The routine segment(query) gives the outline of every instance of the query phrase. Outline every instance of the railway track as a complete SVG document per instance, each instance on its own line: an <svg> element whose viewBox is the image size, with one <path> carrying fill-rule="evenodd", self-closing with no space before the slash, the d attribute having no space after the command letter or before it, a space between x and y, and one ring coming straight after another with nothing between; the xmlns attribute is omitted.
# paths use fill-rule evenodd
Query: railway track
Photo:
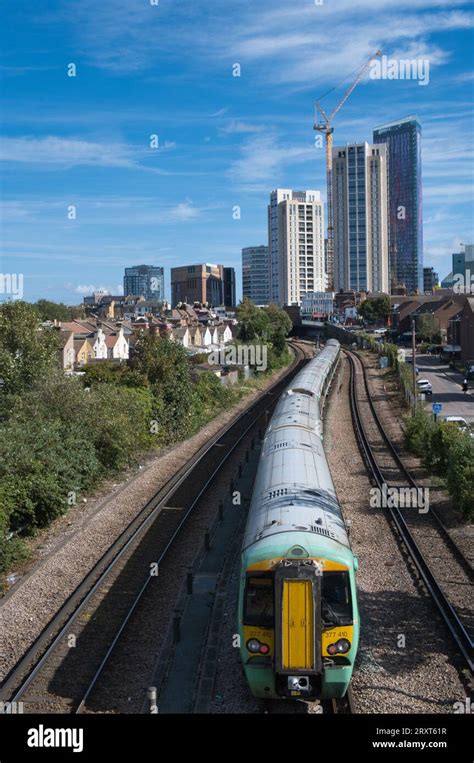
<svg viewBox="0 0 474 763"><path fill-rule="evenodd" d="M179 600L179 611L183 613L180 635L177 641L171 626L151 675L148 697L141 707L142 713L157 712L164 714L228 713L301 714L350 714L356 711L350 690L343 699L312 702L301 700L255 699L251 694L241 666L240 657L234 643L235 635L234 614L238 605L242 539L246 521L246 512L234 513L229 496L225 502L225 510L216 530L216 541L211 543L211 552L204 555L196 569L195 578L206 582L206 593L212 597L203 602L203 588L182 590ZM243 506L249 504L259 457L259 448L251 456L236 485L241 493ZM227 688L230 684L234 688L231 697ZM215 556L221 556L218 567L215 563Z"/></svg>
<svg viewBox="0 0 474 763"><path fill-rule="evenodd" d="M423 510L393 505L389 502L387 509L400 537L450 633L467 668L472 672L474 666L473 649L474 617L470 608L472 584L474 575L472 566L455 543L437 514L431 508L424 506ZM389 488L410 488L417 491L421 489L404 464L383 426L371 396L366 368L361 358L355 353L345 350L350 362L350 401L354 427L366 465L381 495Z"/></svg>
<svg viewBox="0 0 474 763"><path fill-rule="evenodd" d="M345 696L341 699L335 699L331 700L332 708L332 714L356 714L354 698L351 686L349 686Z"/></svg>
<svg viewBox="0 0 474 763"><path fill-rule="evenodd" d="M305 360L304 352L294 343L295 358L287 373L195 454L152 498L84 578L7 676L0 689L0 699L4 702L23 702L24 712L52 712L75 713L85 711L88 702L125 631L130 624L142 598L158 579L160 567L180 537L203 496L224 468L229 466L233 454L276 400L290 377L297 372Z"/></svg>

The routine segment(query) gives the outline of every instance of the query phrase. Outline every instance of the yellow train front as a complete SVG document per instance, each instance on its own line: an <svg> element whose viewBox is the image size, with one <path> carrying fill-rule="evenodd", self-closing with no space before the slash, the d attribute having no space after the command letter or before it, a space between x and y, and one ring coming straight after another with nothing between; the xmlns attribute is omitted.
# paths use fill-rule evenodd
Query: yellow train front
<svg viewBox="0 0 474 763"><path fill-rule="evenodd" d="M253 695L260 697L336 698L344 696L351 679L359 638L359 619L357 605L355 573L358 561L352 552L341 511L337 501L322 444L321 408L339 358L339 344L332 339L323 351L297 375L278 403L265 436L243 542L239 606L240 651L246 677Z"/></svg>

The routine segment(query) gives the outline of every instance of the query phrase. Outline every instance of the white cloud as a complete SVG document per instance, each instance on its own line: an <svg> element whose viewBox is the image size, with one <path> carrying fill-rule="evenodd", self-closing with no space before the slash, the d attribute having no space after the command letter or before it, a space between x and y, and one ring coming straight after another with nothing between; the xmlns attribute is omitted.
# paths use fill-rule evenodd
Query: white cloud
<svg viewBox="0 0 474 763"><path fill-rule="evenodd" d="M81 284L74 286L71 284L67 284L66 287L69 290L75 293L85 295L91 295L95 292L104 292L107 294L111 293L109 289L103 286L97 286L92 284L86 285Z"/></svg>
<svg viewBox="0 0 474 763"><path fill-rule="evenodd" d="M249 139L241 148L241 157L232 163L229 170L229 175L234 184L248 190L263 190L268 191L270 185L275 188L278 183L278 178L284 166L288 164L292 165L317 159L315 149L309 146L285 145L280 142L274 134L267 134Z"/></svg>
<svg viewBox="0 0 474 763"><path fill-rule="evenodd" d="M469 28L472 24L472 16L467 10L470 0L390 0L326 0L318 7L310 0L303 3L289 3L285 0L257 3L240 0L225 4L220 0L206 0L205 12L202 5L188 1L174 4L172 13L165 13L164 9L134 0L100 0L81 0L80 4L65 5L64 17L71 21L87 59L95 65L118 73L154 69L158 57L166 55L168 59L182 61L191 51L204 68L215 61L262 62L257 75L268 81L312 84L317 80L338 81L378 47L383 47L385 54L411 40L418 49L423 44L432 50L434 59L442 54L425 42L428 36L442 31Z"/></svg>
<svg viewBox="0 0 474 763"><path fill-rule="evenodd" d="M83 140L62 138L51 136L39 138L32 136L24 136L18 138L4 137L0 145L0 159L4 161L18 162L30 164L46 164L60 166L90 165L132 167L134 163L131 150L122 144L110 143L95 143Z"/></svg>
<svg viewBox="0 0 474 763"><path fill-rule="evenodd" d="M118 284L113 288L91 284L80 284L76 285L69 283L65 284L65 288L69 291L86 296L91 295L95 292L102 292L106 294L123 295L123 284Z"/></svg>
<svg viewBox="0 0 474 763"><path fill-rule="evenodd" d="M473 187L472 183L458 183L454 182L445 182L438 186L434 185L429 185L424 187L423 194L424 199L440 197L447 200L451 200L454 197L459 197L458 201L461 200L467 201L472 200L473 194Z"/></svg>
<svg viewBox="0 0 474 763"><path fill-rule="evenodd" d="M231 134L248 133L256 133L260 132L264 129L261 125L257 125L252 123L237 120L233 120L219 129L221 133Z"/></svg>
<svg viewBox="0 0 474 763"><path fill-rule="evenodd" d="M39 137L28 135L19 137L4 137L0 144L0 161L9 162L25 163L31 166L49 166L53 168L69 168L77 166L95 166L139 169L165 175L173 174L155 167L150 167L140 164L140 160L150 155L149 145L138 146L115 142L104 142L100 143L81 139L52 136ZM177 144L171 141L165 141L155 153L172 150Z"/></svg>
<svg viewBox="0 0 474 763"><path fill-rule="evenodd" d="M468 82L472 82L474 79L474 71L469 71L471 72L466 72L455 76L454 79L457 82L462 82L460 83Z"/></svg>
<svg viewBox="0 0 474 763"><path fill-rule="evenodd" d="M179 203L168 211L167 216L174 220L181 221L185 221L195 219L200 216L201 211L197 207L193 206L192 202L187 200L186 202Z"/></svg>

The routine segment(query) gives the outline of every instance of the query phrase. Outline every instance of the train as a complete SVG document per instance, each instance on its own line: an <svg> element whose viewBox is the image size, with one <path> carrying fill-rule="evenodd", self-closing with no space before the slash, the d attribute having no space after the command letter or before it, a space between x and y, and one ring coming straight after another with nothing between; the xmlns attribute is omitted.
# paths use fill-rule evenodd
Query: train
<svg viewBox="0 0 474 763"><path fill-rule="evenodd" d="M351 680L358 646L360 626L357 602L356 575L358 560L351 547L348 530L337 498L323 447L322 411L341 353L339 342L330 338L322 350L295 376L278 401L264 436L242 544L237 627L244 674L253 695L260 698L293 698L311 701L345 697Z"/></svg>

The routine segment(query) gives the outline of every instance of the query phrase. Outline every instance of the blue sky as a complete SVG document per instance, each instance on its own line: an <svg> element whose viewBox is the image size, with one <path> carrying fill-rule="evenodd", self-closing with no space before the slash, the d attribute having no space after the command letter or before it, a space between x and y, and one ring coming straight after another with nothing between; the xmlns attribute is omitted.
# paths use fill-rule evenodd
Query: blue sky
<svg viewBox="0 0 474 763"><path fill-rule="evenodd" d="M205 261L235 266L240 286L240 248L267 242L266 209L271 188L282 187L325 189L325 150L314 145L314 100L352 73L379 47L389 58L418 58L430 61L430 82L423 87L416 81L363 79L335 120L335 144L371 139L374 126L416 113L423 127L425 265L434 265L442 278L450 269L450 252L474 240L472 207L473 137L473 14L468 0L324 0L320 5L311 0L160 0L157 6L146 0L47 0L39 4L18 0L3 11L1 74L2 252L1 273L24 273L24 299L35 300L41 297L77 304L92 286L118 292L125 266L145 263L165 266L168 284L170 266ZM323 99L329 110L343 93L344 84ZM69 205L76 205L77 219L68 219ZM152 134L158 135L159 149L149 147ZM76 65L76 77L67 77L69 63ZM233 77L233 64L240 63L241 77ZM241 219L233 219L233 207L241 207Z"/></svg>

